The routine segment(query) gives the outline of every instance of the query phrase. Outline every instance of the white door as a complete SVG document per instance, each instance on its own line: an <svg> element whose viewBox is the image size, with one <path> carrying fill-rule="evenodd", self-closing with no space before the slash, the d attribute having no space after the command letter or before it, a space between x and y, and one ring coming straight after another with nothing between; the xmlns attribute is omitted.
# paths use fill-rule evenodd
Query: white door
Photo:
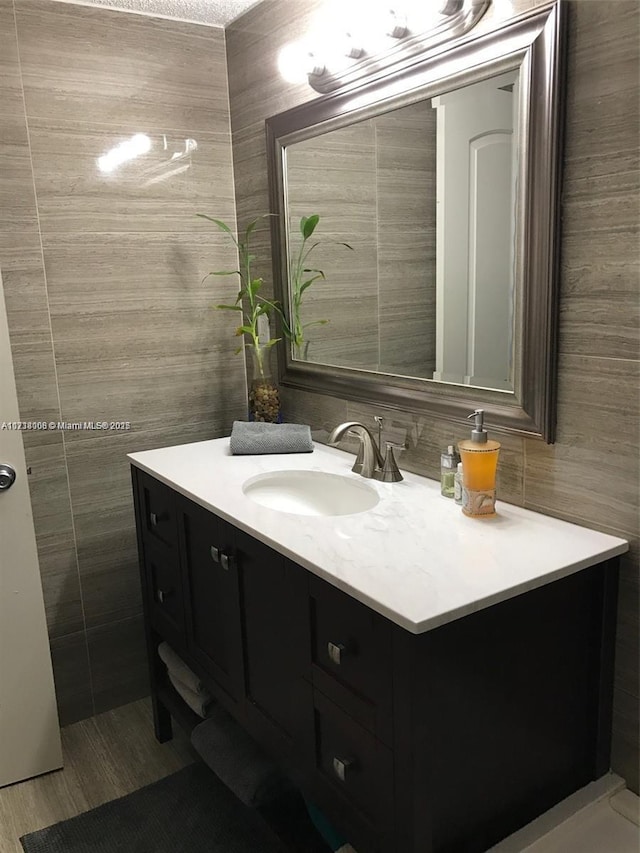
<svg viewBox="0 0 640 853"><path fill-rule="evenodd" d="M0 787L62 767L62 756L52 669L23 444L21 432L5 426L19 421L19 416L2 281L0 275ZM15 481L7 488L11 478L11 468L15 473Z"/></svg>
<svg viewBox="0 0 640 853"><path fill-rule="evenodd" d="M514 117L517 113L517 72L510 72L433 99L432 104L437 110L437 207L436 250L437 330L435 379L503 390L512 390L514 219L516 144L514 140Z"/></svg>

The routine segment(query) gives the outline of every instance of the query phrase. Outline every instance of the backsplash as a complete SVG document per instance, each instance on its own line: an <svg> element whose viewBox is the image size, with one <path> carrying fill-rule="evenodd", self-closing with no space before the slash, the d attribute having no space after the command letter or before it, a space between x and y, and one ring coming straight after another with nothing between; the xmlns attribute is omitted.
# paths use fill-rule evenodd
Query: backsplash
<svg viewBox="0 0 640 853"><path fill-rule="evenodd" d="M500 437L503 447L499 469L498 498L630 539L633 547L622 563L618 625L612 766L638 791L638 533L638 450L640 403L637 392L640 369L637 328L638 245L637 239L638 121L638 45L640 18L636 2L569 2L569 38L566 135L562 208L562 241L557 442L552 446L520 437ZM269 210L263 119L312 99L316 94L306 84L288 85L277 72L278 50L305 31L324 0L294 7L285 0L266 0L227 28L227 43L237 211L240 222L253 212ZM373 425L373 414L386 414L389 426L407 438L410 447L400 455L400 466L437 479L440 453L446 445L467 435L467 427L347 402L327 396L283 389L283 404L286 420L310 423L318 439L339 422L354 418ZM538 5L534 0L492 5L475 32L489 31L504 19ZM261 268L269 269L269 247L263 245L260 256ZM261 61L247 67L245 59L249 51Z"/></svg>
<svg viewBox="0 0 640 853"><path fill-rule="evenodd" d="M235 213L223 30L44 0L0 0L0 256L21 416L24 421L118 423L121 427L102 431L71 428L24 433L31 494L61 722L65 724L148 693L130 476L126 452L211 438L228 433L233 420L246 412L245 376L228 318L210 309L217 299L203 277L208 270L235 264L235 255L211 227L194 216L198 210L233 221ZM224 281L224 296L235 294L235 283Z"/></svg>

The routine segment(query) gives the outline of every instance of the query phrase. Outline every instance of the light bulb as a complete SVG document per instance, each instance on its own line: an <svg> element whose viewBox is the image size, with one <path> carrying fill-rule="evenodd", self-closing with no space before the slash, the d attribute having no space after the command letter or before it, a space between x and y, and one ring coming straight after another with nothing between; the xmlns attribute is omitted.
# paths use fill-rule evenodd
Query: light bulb
<svg viewBox="0 0 640 853"><path fill-rule="evenodd" d="M295 84L307 82L307 78L310 73L320 74L324 69L323 64L312 51L308 43L298 41L286 45L279 53L277 62L279 71L282 77L288 82Z"/></svg>

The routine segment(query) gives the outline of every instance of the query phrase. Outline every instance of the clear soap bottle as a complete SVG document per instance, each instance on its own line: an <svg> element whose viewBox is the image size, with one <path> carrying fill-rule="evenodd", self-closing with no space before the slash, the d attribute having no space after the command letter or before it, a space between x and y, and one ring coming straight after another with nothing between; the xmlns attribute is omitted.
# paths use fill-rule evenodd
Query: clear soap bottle
<svg viewBox="0 0 640 853"><path fill-rule="evenodd" d="M461 460L453 445L449 445L446 452L441 453L441 494L446 497L450 498L454 498L454 480L458 462Z"/></svg>
<svg viewBox="0 0 640 853"><path fill-rule="evenodd" d="M469 418L475 418L475 426L471 434L471 439L461 441L458 446L462 457L463 473L462 510L466 516L495 516L496 482L496 475L499 452L501 446L499 442L488 439L488 435L483 426L484 410L478 408Z"/></svg>

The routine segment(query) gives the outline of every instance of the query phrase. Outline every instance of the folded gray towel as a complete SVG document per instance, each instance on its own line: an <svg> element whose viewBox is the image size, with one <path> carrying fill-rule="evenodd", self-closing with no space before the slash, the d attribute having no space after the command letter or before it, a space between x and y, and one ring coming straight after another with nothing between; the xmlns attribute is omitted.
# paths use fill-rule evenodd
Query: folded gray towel
<svg viewBox="0 0 640 853"><path fill-rule="evenodd" d="M291 782L263 752L257 744L220 705L214 704L207 719L192 730L191 743L204 761L239 799L247 805L256 807L267 803L277 797L291 786Z"/></svg>
<svg viewBox="0 0 640 853"><path fill-rule="evenodd" d="M233 455L301 453L313 451L313 444L310 427L306 425L294 424L277 424L258 422L250 422L234 421L230 439L230 448Z"/></svg>
<svg viewBox="0 0 640 853"><path fill-rule="evenodd" d="M166 642L162 642L158 647L158 655L167 667L168 671L191 691L196 694L208 693L202 682L199 678L183 661Z"/></svg>
<svg viewBox="0 0 640 853"><path fill-rule="evenodd" d="M205 692L198 694L193 691L168 671L168 676L171 683L176 691L190 708L200 717L204 719L207 715L208 708L212 700L211 695Z"/></svg>

